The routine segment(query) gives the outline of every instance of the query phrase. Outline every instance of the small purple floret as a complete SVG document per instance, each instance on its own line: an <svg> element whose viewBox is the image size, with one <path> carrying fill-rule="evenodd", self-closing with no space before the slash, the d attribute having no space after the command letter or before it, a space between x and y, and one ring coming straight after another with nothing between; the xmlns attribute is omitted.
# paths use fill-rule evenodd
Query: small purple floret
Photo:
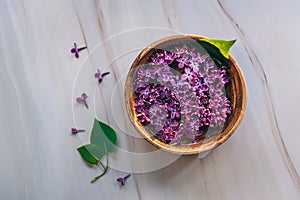
<svg viewBox="0 0 300 200"><path fill-rule="evenodd" d="M86 100L88 97L86 93L82 93L81 96L77 97L76 100L78 103L83 103L87 109L89 108L87 103Z"/></svg>
<svg viewBox="0 0 300 200"><path fill-rule="evenodd" d="M109 74L111 73L109 72L107 72L101 73L99 69L97 69L97 72L95 74L95 78L99 79L98 80L99 85L103 80L103 78Z"/></svg>
<svg viewBox="0 0 300 200"><path fill-rule="evenodd" d="M117 182L120 182L121 185L124 186L126 182L126 180L132 175L130 174L126 175L125 177L121 177L117 178Z"/></svg>
<svg viewBox="0 0 300 200"><path fill-rule="evenodd" d="M71 131L73 135L74 135L80 132L84 132L86 131L82 129L72 128L71 127Z"/></svg>
<svg viewBox="0 0 300 200"><path fill-rule="evenodd" d="M157 139L166 143L196 143L203 139L205 135L205 130L210 127L218 127L223 125L231 112L230 102L226 96L225 88L225 84L230 81L228 73L225 69L217 67L214 62L208 54L202 54L184 45L181 47L176 47L172 51L160 50L149 58L149 65L142 66L138 70L134 82L134 91L135 95L134 100L137 120L155 135Z"/></svg>
<svg viewBox="0 0 300 200"><path fill-rule="evenodd" d="M74 54L76 58L79 58L79 52L87 48L86 46L79 48L78 49L77 44L78 43L74 42L74 47L70 50L72 51L70 52Z"/></svg>

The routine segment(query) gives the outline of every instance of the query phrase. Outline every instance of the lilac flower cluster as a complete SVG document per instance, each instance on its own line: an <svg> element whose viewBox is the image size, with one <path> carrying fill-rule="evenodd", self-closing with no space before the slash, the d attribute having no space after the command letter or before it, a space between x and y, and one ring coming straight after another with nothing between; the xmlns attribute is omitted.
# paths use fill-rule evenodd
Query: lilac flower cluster
<svg viewBox="0 0 300 200"><path fill-rule="evenodd" d="M184 46L182 47L177 47L170 51L164 50L159 51L152 55L148 65L140 66L136 74L134 83L135 91L135 110L139 121L151 131L152 131L159 140L168 143L175 143L180 144L198 142L205 134L205 130L210 127L217 127L221 126L226 122L226 118L231 114L230 103L225 93L225 84L229 82L228 72L224 69L217 67L209 55L196 52L195 49Z"/></svg>

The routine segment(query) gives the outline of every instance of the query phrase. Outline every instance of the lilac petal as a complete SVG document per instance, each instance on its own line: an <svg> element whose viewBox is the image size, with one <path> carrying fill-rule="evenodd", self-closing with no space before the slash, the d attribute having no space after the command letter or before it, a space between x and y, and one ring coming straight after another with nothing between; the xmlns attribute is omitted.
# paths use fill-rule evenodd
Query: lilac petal
<svg viewBox="0 0 300 200"><path fill-rule="evenodd" d="M77 50L77 46L76 42L73 43L74 47L71 49L74 49L74 53L77 52L78 48Z"/></svg>
<svg viewBox="0 0 300 200"><path fill-rule="evenodd" d="M125 185L125 182L124 178L119 178L116 180L122 184L120 185Z"/></svg>
<svg viewBox="0 0 300 200"><path fill-rule="evenodd" d="M81 96L82 99L85 100L88 98L87 94L86 93L82 93Z"/></svg>
<svg viewBox="0 0 300 200"><path fill-rule="evenodd" d="M178 66L179 68L183 68L184 66L184 64L183 63L179 63Z"/></svg>
<svg viewBox="0 0 300 200"><path fill-rule="evenodd" d="M76 100L78 102L80 102L84 100L80 97L77 97Z"/></svg>
<svg viewBox="0 0 300 200"><path fill-rule="evenodd" d="M96 74L95 72L95 77L98 78L101 76L100 70L98 68Z"/></svg>
<svg viewBox="0 0 300 200"><path fill-rule="evenodd" d="M183 74L181 77L181 80L185 80L189 77L188 76L187 74Z"/></svg>
<svg viewBox="0 0 300 200"><path fill-rule="evenodd" d="M176 112L175 114L175 112L171 112L171 119L174 119L175 117Z"/></svg>
<svg viewBox="0 0 300 200"><path fill-rule="evenodd" d="M81 132L85 132L86 131L82 129L72 128L71 127L71 131L73 135L74 135Z"/></svg>
<svg viewBox="0 0 300 200"><path fill-rule="evenodd" d="M72 135L73 134L77 134L78 132L79 131L75 128L71 128Z"/></svg>
<svg viewBox="0 0 300 200"><path fill-rule="evenodd" d="M190 73L191 71L192 70L188 67L183 70L187 73Z"/></svg>
<svg viewBox="0 0 300 200"><path fill-rule="evenodd" d="M73 47L71 50L71 53L75 53L76 51L75 47L74 49Z"/></svg>
<svg viewBox="0 0 300 200"><path fill-rule="evenodd" d="M77 52L75 52L75 57L78 58L79 58L79 53Z"/></svg>

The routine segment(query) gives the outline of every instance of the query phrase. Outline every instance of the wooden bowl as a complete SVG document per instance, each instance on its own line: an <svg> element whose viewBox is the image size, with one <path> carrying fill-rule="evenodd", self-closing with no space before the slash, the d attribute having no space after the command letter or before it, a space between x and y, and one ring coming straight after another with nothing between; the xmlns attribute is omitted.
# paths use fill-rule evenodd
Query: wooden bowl
<svg viewBox="0 0 300 200"><path fill-rule="evenodd" d="M146 64L153 53L156 49L161 49L171 45L181 45L187 42L198 40L205 37L194 35L180 35L178 36L173 36L165 38L153 43L144 49L137 57L134 61L128 74L125 86L125 101L127 112L132 123L141 136L145 138L150 143L156 147L172 153L189 155L190 154L198 154L215 148L227 140L232 135L239 125L245 113L247 96L246 91L246 86L243 74L238 64L230 54L229 59L229 69L230 83L226 90L226 92L230 94L229 99L231 103L232 114L227 118L226 122L218 134L211 133L198 143L196 143L185 145L167 144L159 140L144 127L137 119L134 107L134 89L133 82L135 75L135 73L139 66Z"/></svg>

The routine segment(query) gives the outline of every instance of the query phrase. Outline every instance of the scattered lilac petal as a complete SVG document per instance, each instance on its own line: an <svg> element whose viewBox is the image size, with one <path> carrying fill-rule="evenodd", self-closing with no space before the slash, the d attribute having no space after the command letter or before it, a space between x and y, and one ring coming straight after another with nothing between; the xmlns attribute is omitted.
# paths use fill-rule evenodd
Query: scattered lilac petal
<svg viewBox="0 0 300 200"><path fill-rule="evenodd" d="M86 131L82 129L72 128L71 127L71 131L73 135L74 135L81 132L85 132Z"/></svg>
<svg viewBox="0 0 300 200"><path fill-rule="evenodd" d="M121 186L124 186L126 182L126 180L132 175L130 174L126 175L125 177L121 177L117 178L117 182L120 182Z"/></svg>
<svg viewBox="0 0 300 200"><path fill-rule="evenodd" d="M86 93L82 93L81 96L80 96L76 98L77 103L83 103L88 110L89 108L89 107L86 101L86 100L88 97Z"/></svg>
<svg viewBox="0 0 300 200"><path fill-rule="evenodd" d="M78 49L77 44L78 43L74 42L74 45L72 49L71 48L71 53L73 53L77 59L78 57L79 59L79 52L87 48L86 46L79 48Z"/></svg>
<svg viewBox="0 0 300 200"><path fill-rule="evenodd" d="M97 70L94 76L96 76L94 77L98 79L98 84L100 84L103 80L103 78L109 74L111 73L109 72L107 72L101 73L99 69L97 69Z"/></svg>

